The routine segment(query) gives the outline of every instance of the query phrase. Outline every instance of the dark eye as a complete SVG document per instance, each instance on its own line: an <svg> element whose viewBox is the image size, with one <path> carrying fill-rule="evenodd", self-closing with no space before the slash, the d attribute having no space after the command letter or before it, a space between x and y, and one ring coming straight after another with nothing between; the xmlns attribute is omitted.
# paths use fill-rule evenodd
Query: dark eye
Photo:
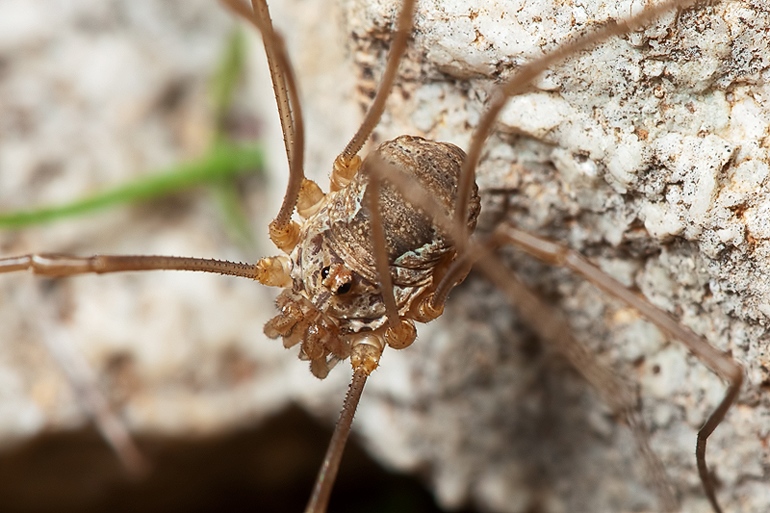
<svg viewBox="0 0 770 513"><path fill-rule="evenodd" d="M328 276L330 271L330 267L329 266L325 266L327 267L322 268L321 273L322 279L326 279Z"/></svg>
<svg viewBox="0 0 770 513"><path fill-rule="evenodd" d="M342 295L348 293L351 289L352 285L349 281L338 288L336 292L337 295Z"/></svg>

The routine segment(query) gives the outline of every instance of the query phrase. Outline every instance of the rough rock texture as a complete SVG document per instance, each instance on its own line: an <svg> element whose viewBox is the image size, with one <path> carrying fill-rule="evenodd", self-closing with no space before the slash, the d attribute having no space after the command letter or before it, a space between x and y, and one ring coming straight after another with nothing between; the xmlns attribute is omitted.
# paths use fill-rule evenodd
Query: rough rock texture
<svg viewBox="0 0 770 513"><path fill-rule="evenodd" d="M610 41L544 73L530 92L511 101L487 147L479 173L486 229L505 219L578 250L746 366L746 383L738 403L710 440L708 456L721 485L717 493L727 511L768 511L768 476L765 329L770 308L766 275L768 207L768 4L724 2L667 16L650 27ZM630 433L569 366L549 352L488 282L474 275L452 295L445 317L425 328L412 348L387 352L368 386L355 426L373 453L395 468L423 474L448 509L470 500L489 511L643 511L658 508ZM2 276L0 287L0 433L6 445L48 428L60 429L85 422L81 411L40 341L52 332L64 333L93 366L132 428L140 432L202 433L254 421L291 399L333 419L348 375L342 368L320 383L278 343L262 340L261 324L271 315L270 292L243 281L173 273L79 278L49 288L27 276ZM82 2L56 12L35 2L8 2L0 6L0 130L0 205L5 209L62 200L203 150L206 142L205 80L230 25L217 6L207 2ZM644 6L638 3L423 2L419 5L414 39L376 140L410 132L466 146L491 88L518 67L610 18L626 17ZM695 432L722 395L725 385L679 345L572 274L512 254L506 259L534 289L565 312L577 338L593 350L600 362L638 381L653 445L688 511L710 511L695 471ZM274 19L286 35L299 74L307 117L308 171L324 187L332 158L345 144L380 76L395 8L392 2L307 0L274 6ZM36 250L186 254L246 260L275 252L263 238L258 255L243 255L223 237L212 202L200 195L0 236L2 255ZM272 142L276 174L285 173L279 136L271 130L269 84L263 67L254 65L254 97L265 99L257 114ZM276 178L266 196L251 199L261 223L277 208L283 184Z"/></svg>
<svg viewBox="0 0 770 513"><path fill-rule="evenodd" d="M738 405L711 439L708 455L722 484L719 495L727 510L761 511L767 508L764 397L767 281L760 273L769 251L765 239L768 117L767 6L729 2L668 16L647 29L611 41L543 74L532 91L513 100L503 114L499 129L487 147L478 182L488 192L487 215L559 240L587 255L622 282L638 287L648 298L746 366L747 382ZM571 374L533 350L528 337L511 331L520 321L490 296L491 286L476 280L455 294L447 331L425 333L412 358L404 352L397 366L384 359L382 375L392 367L413 386L390 391L378 375L377 384L395 428L365 418L360 424L372 427L372 444L399 464L429 469L440 498L451 506L470 496L494 511L523 511L537 503L551 511L656 509L638 478L642 466L627 430L609 423L608 414ZM406 130L465 145L495 81L604 19L632 14L638 6L524 4L466 3L456 5L421 3L411 59L392 101L389 117L379 131L381 139ZM566 311L577 337L596 352L598 360L640 382L644 415L653 433L652 444L684 500L683 511L709 511L697 478L693 453L696 431L720 397L725 386L677 343L667 341L629 309L608 301L592 287L560 270L548 270L525 259L517 265L524 279ZM367 57L378 45L362 34L380 35L387 24L369 3L348 16L359 43L358 63L366 76Z"/></svg>

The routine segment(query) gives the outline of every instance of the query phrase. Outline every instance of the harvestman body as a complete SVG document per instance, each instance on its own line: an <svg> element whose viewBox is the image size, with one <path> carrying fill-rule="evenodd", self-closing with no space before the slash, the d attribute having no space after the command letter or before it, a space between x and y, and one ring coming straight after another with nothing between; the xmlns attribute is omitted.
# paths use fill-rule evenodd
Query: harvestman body
<svg viewBox="0 0 770 513"><path fill-rule="evenodd" d="M549 241L527 234L509 226L500 227L487 245L469 245L467 237L478 216L478 199L473 182L473 172L481 147L508 95L518 94L533 77L552 63L614 34L628 31L628 27L604 29L520 70L491 100L491 107L482 118L467 157L456 146L403 137L384 145L361 165L356 154L379 117L378 107L336 163L332 178L332 193L325 195L302 176L302 123L288 60L268 21L266 7L255 1L255 10L262 13L254 18L242 5L234 1L227 4L255 23L264 35L280 105L292 177L283 206L271 227L271 238L288 256L262 259L256 266L207 260L166 257L104 257L82 258L42 255L7 258L0 261L2 271L29 269L48 276L65 276L89 272L161 269L184 269L251 277L269 285L288 287L279 297L281 312L265 327L269 336L282 336L287 347L301 342L300 357L310 360L313 373L322 378L337 361L350 357L355 370L352 389L308 511L324 511L356 404L367 375L373 371L385 346L405 347L415 339L413 321L428 321L440 315L448 291L466 276L473 259L492 277L501 278L506 272L486 248L510 242L548 262L569 267L603 289L640 310L665 331L686 343L711 369L730 382L730 388L699 439L698 462L707 496L718 509L705 464L705 439L724 416L736 396L741 382L741 368L645 301L632 294L577 255ZM386 97L409 31L412 8L404 8L388 72L378 96ZM539 304L513 281L506 281L503 288L516 304L524 300L524 312ZM534 328L547 338L565 337L563 326L541 315L541 325ZM429 161L447 160L415 181L416 170L425 170L422 155L429 155ZM638 16L634 23L642 23L677 4L673 2ZM609 386L608 378L594 373L598 386ZM299 225L290 219L295 208L304 222ZM623 414L628 406L621 401L616 406ZM394 227L406 228L398 234Z"/></svg>
<svg viewBox="0 0 770 513"><path fill-rule="evenodd" d="M449 239L444 237L426 214L414 209L392 186L382 187L378 194L380 214L383 226L389 264L392 275L392 285L398 316L403 320L398 332L382 330L388 319L380 288L371 236L372 218L366 199L371 168L380 160L405 171L440 202L445 215L452 215L464 152L452 144L435 142L416 137L404 136L383 144L361 164L362 168L343 188L317 200L315 204L299 212L309 217L301 227L298 242L288 259L281 262L288 270L291 286L279 296L277 302L281 313L268 322L264 330L270 338L283 337L286 348L301 342L300 358L310 360L311 372L322 379L337 362L350 357L354 347L372 345L380 352L386 345L402 348L412 344L416 334L413 319L429 321L432 314L425 309L428 299L455 256L455 248ZM469 229L474 230L479 212L479 198L475 188L467 219Z"/></svg>

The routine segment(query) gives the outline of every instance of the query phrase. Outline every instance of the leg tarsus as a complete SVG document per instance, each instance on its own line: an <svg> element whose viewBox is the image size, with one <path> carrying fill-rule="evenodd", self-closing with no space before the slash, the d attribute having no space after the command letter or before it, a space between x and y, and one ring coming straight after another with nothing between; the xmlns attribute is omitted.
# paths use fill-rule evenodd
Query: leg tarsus
<svg viewBox="0 0 770 513"><path fill-rule="evenodd" d="M501 225L495 232L495 239L498 243L507 242L548 263L565 267L575 272L606 293L634 308L665 333L681 342L712 371L730 384L722 400L698 433L696 447L696 459L700 478L707 496L715 512L721 513L705 457L707 438L722 421L738 395L743 379L743 367L730 357L710 345L707 341L679 323L668 314L639 295L634 293L594 265L579 253L547 239L530 234L509 225Z"/></svg>
<svg viewBox="0 0 770 513"><path fill-rule="evenodd" d="M652 486L656 489L663 511L674 511L678 510L678 501L666 484L665 472L660 461L649 448L647 430L638 413L638 392L627 381L598 362L591 352L572 336L570 328L561 313L543 302L503 266L497 257L486 251L479 262L479 266L489 279L499 284L509 301L519 310L530 326L551 349L562 356L589 382L615 414L626 421L634 435L641 453Z"/></svg>
<svg viewBox="0 0 770 513"><path fill-rule="evenodd" d="M724 397L718 406L711 414L697 434L696 451L696 458L699 475L707 496L715 513L723 513L716 498L715 485L705 459L707 442L708 438L715 429L721 422L739 394L743 378L742 373L735 375Z"/></svg>

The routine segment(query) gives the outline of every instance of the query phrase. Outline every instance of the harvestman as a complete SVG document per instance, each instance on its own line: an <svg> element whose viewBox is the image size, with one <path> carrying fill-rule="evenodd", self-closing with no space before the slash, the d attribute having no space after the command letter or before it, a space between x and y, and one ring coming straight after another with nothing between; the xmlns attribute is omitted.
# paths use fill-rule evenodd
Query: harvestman
<svg viewBox="0 0 770 513"><path fill-rule="evenodd" d="M465 278L472 264L503 285L504 292L533 322L533 328L546 339L566 344L565 352L600 390L612 387L614 379L591 365L579 351L570 353L566 325L512 278L490 250L497 246L510 243L547 262L567 267L608 293L640 311L671 337L679 339L713 371L729 383L727 392L698 435L697 463L704 490L715 511L720 511L706 464L706 439L718 425L737 396L742 380L742 368L645 300L627 290L576 253L550 241L503 224L486 242L469 240L479 210L473 175L483 144L508 97L518 94L544 69L581 50L654 19L661 12L693 2L667 2L617 25L611 24L521 68L490 97L489 108L479 122L466 157L457 147L406 137L384 145L380 152L362 165L357 155L380 118L410 33L414 2L406 0L378 94L358 133L335 162L331 178L333 194L324 195L316 185L303 177L303 124L293 73L281 39L273 30L265 2L254 1L254 14L236 0L226 0L227 5L257 26L263 34L280 113L291 177L283 205L270 227L271 240L295 261L283 256L262 259L255 265L190 258L149 256L98 256L83 258L66 255L38 254L0 259L0 273L29 269L40 275L59 277L81 274L164 269L198 271L248 277L267 285L296 288L279 296L280 313L265 327L269 337L283 337L285 346L301 344L301 358L310 360L313 373L322 379L338 361L350 357L354 370L352 383L307 511L325 511L356 407L368 375L376 368L385 345L403 349L415 340L414 321L426 322L440 316L449 291ZM415 156L417 161L442 162L416 182L411 174ZM631 398L622 396L611 404L634 423ZM406 236L393 230L419 215L409 204L419 204L425 215L408 227ZM330 216L342 229L331 242L323 237ZM291 220L295 210L307 225ZM350 194L349 183L361 188L356 195ZM330 309L331 315L319 314L317 306ZM349 222L347 217L360 211L365 213ZM351 241L352 249L333 245ZM435 240L425 240L426 231L432 233ZM307 289L302 299L295 289Z"/></svg>

